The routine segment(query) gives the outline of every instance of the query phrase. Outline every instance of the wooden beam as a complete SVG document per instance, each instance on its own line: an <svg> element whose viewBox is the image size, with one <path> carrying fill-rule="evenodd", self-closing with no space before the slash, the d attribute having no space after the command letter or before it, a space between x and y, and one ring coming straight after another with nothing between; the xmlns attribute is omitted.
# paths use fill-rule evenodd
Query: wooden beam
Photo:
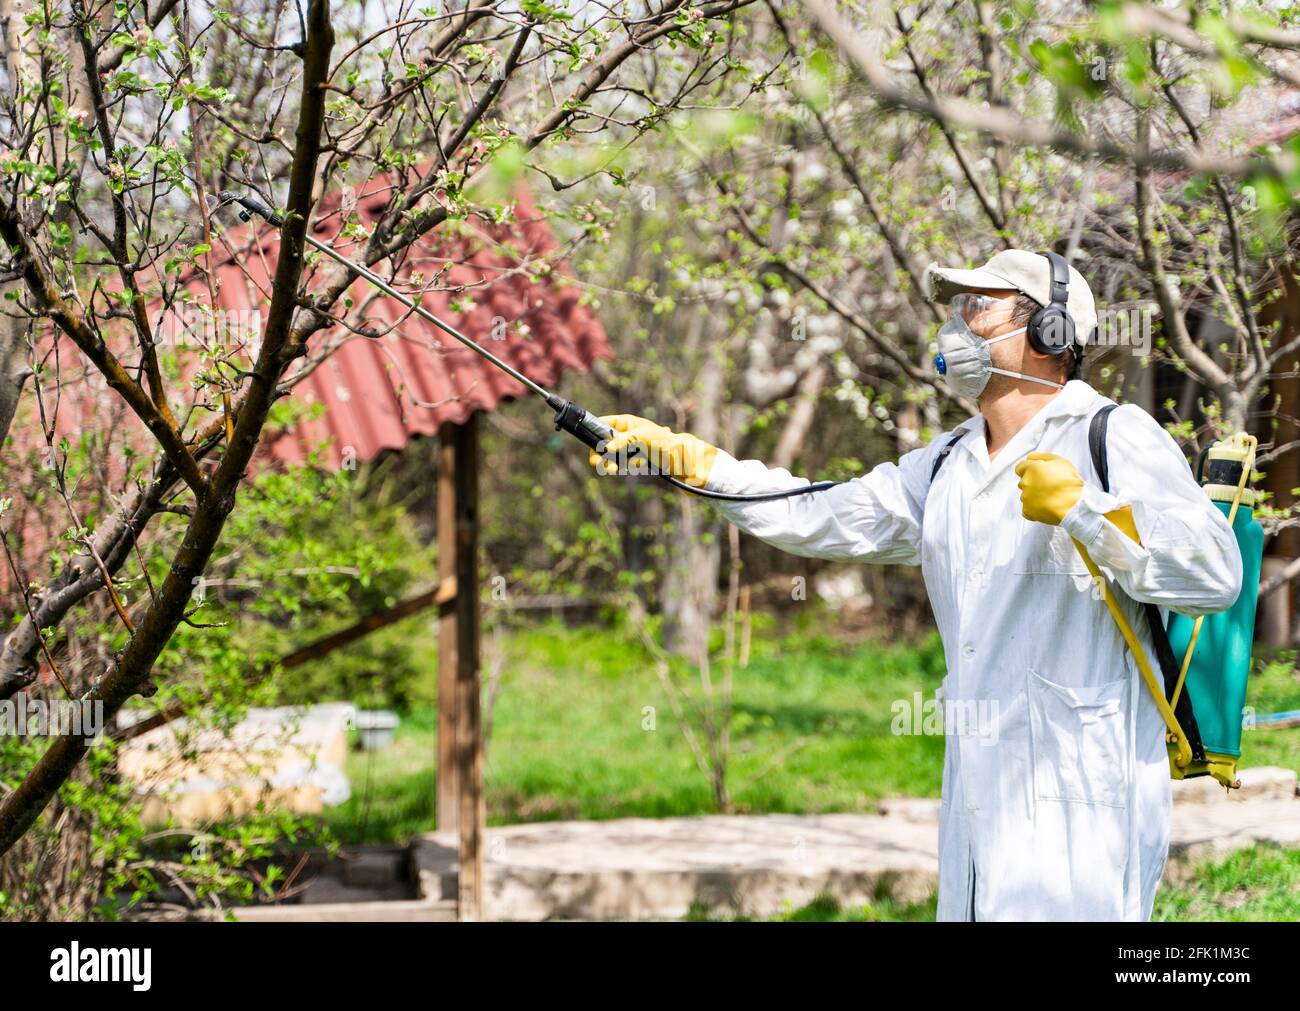
<svg viewBox="0 0 1300 1011"><path fill-rule="evenodd" d="M434 605L439 599L440 588L435 588L406 599L391 607L365 616L353 625L324 637L294 651L281 659L280 667L289 669L323 657L329 653L358 641L376 631L398 622Z"/></svg>

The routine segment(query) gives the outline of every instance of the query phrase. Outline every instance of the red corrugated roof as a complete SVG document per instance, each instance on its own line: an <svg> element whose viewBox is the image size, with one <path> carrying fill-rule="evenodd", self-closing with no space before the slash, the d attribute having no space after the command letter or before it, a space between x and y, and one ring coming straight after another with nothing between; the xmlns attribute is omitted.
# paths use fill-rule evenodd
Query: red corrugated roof
<svg viewBox="0 0 1300 1011"><path fill-rule="evenodd" d="M387 333L377 338L350 336L340 327L314 336L308 344L313 353L339 339L346 341L294 386L294 399L303 404L323 404L325 408L270 444L270 452L281 462L296 462L326 442L335 465L348 453L364 461L385 450L402 448L415 435L433 435L444 422L461 423L474 411L494 409L502 400L524 393L524 387L425 321L407 312L402 304L360 280L348 291L356 306L364 306L364 326ZM539 279L527 268L551 259L557 247L546 223L525 192L517 196L513 223L493 226L462 225L454 237L438 233L413 247L397 272L398 289L412 294L436 274L439 288L461 288L460 294L440 289L423 296L420 303L538 383L553 387L567 371L585 372L596 359L611 357L609 342L597 318L580 300L580 291L556 268ZM258 246L241 255L242 267L231 258L215 267L220 309L245 310L256 306L256 290L268 288L278 253L278 232L267 227L258 234ZM369 231L387 199L387 185L379 179L355 199L358 222ZM338 198L318 210L313 235L322 241L334 241L339 227ZM359 255L359 243L348 240L334 244L343 255Z"/></svg>

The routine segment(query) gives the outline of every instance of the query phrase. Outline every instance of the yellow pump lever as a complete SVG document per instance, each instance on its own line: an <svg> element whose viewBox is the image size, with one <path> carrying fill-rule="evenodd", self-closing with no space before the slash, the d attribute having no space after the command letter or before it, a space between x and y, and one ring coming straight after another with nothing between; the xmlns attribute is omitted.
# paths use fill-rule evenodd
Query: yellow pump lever
<svg viewBox="0 0 1300 1011"><path fill-rule="evenodd" d="M1183 731L1165 694L1163 684L1152 668L1146 653L1118 602L1110 583L1101 572L1084 546L1072 538L1074 544L1096 585L1101 589L1104 601L1121 634L1135 658L1142 676L1167 728L1167 742L1177 750L1170 756L1175 765L1182 770L1192 763L1192 753ZM1141 544L1130 505L1106 514L1106 518L1134 541Z"/></svg>

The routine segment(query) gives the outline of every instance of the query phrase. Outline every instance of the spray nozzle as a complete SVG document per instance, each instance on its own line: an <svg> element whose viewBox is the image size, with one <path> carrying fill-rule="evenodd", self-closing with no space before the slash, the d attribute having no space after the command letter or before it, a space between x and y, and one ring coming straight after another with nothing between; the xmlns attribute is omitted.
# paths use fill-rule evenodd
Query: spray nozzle
<svg viewBox="0 0 1300 1011"><path fill-rule="evenodd" d="M222 204L234 203L239 205L238 215L241 221L246 222L250 221L253 214L257 214L274 226L279 226L284 222L278 213L257 197L247 195L234 191L222 191L217 195Z"/></svg>

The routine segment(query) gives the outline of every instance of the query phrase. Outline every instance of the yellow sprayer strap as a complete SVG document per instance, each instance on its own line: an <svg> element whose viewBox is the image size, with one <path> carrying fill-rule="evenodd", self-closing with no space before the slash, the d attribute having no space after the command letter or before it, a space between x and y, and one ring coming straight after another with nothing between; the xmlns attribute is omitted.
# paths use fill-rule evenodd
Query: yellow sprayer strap
<svg viewBox="0 0 1300 1011"><path fill-rule="evenodd" d="M1244 495L1245 487L1254 468L1257 446L1257 438L1246 436L1250 449L1250 455L1243 463L1242 471L1237 490L1227 517L1227 521L1231 529ZM1172 705L1176 707L1188 673L1193 654L1204 620L1204 615L1197 617L1193 625L1188 644L1172 698Z"/></svg>
<svg viewBox="0 0 1300 1011"><path fill-rule="evenodd" d="M1072 538L1074 544L1096 585L1101 588L1104 601L1121 634L1134 656L1145 683L1167 727L1169 743L1176 746L1177 752L1174 762L1180 769L1188 767L1192 760L1190 747L1164 692L1164 686L1154 673L1146 653L1119 605L1111 586L1092 559L1084 546ZM1117 525L1136 540L1135 530L1131 533L1118 521Z"/></svg>

